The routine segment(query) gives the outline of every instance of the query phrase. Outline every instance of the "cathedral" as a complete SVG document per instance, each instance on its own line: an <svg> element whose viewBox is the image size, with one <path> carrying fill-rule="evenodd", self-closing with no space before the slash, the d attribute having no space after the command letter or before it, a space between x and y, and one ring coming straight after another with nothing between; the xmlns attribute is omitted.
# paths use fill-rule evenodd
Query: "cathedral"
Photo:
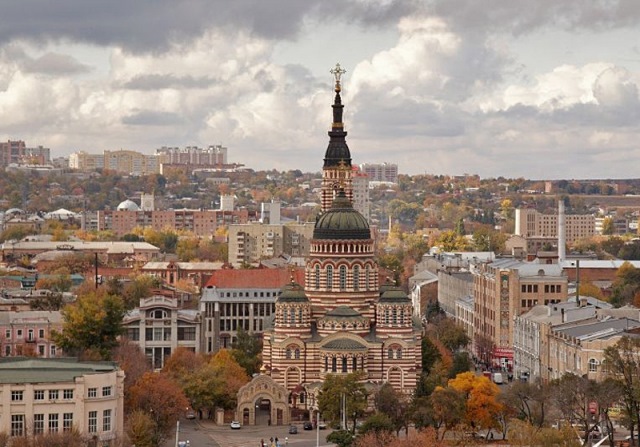
<svg viewBox="0 0 640 447"><path fill-rule="evenodd" d="M272 327L264 330L262 358L263 362L262 373L241 389L238 395L237 417L245 425L268 423L280 425L290 423L292 408L316 411L316 397L327 374L346 374L358 371L363 373L365 385L374 390L387 381L397 390L409 396L415 390L421 369L421 324L413 320L412 301L398 286L382 285L369 223L352 205L352 162L342 118L341 77L344 71L339 64L331 71L335 78L335 96L333 106L333 120L323 164L321 201L322 210L316 221L304 275L304 285L298 284L293 279L283 287L275 305L275 316Z"/></svg>

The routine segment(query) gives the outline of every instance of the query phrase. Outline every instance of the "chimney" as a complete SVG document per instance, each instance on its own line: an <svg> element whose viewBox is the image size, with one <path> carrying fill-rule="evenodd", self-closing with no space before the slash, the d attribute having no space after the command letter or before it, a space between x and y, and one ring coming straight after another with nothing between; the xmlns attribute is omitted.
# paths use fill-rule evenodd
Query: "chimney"
<svg viewBox="0 0 640 447"><path fill-rule="evenodd" d="M565 230L566 232L565 221L565 206L563 200L559 200L558 205L558 229L557 233L558 237L558 264L562 263L566 258L566 237Z"/></svg>

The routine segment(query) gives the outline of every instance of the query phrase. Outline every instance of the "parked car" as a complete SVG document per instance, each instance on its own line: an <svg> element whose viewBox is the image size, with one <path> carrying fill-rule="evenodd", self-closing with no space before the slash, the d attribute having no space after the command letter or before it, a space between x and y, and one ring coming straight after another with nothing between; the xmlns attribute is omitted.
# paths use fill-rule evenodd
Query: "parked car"
<svg viewBox="0 0 640 447"><path fill-rule="evenodd" d="M191 420L196 419L196 416L195 411L191 410L188 410L185 415L185 418Z"/></svg>
<svg viewBox="0 0 640 447"><path fill-rule="evenodd" d="M293 425L292 424L289 428L288 433L291 434L296 434L298 433L297 426Z"/></svg>
<svg viewBox="0 0 640 447"><path fill-rule="evenodd" d="M241 424L237 421L232 421L230 425L230 428L233 429L239 429L241 428Z"/></svg>
<svg viewBox="0 0 640 447"><path fill-rule="evenodd" d="M327 427L325 422L321 421L322 422L318 422L318 428L322 430L326 429Z"/></svg>
<svg viewBox="0 0 640 447"><path fill-rule="evenodd" d="M313 430L313 425L310 421L306 421L305 423L304 421L303 428L305 430Z"/></svg>

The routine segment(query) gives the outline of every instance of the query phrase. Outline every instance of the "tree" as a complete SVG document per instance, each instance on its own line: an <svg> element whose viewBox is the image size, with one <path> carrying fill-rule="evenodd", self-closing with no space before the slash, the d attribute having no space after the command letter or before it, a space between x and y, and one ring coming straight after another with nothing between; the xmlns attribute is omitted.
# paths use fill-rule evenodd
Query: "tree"
<svg viewBox="0 0 640 447"><path fill-rule="evenodd" d="M449 380L448 386L465 395L466 404L464 422L466 425L474 430L486 428L495 428L497 425L497 417L502 410L502 406L498 401L499 390L497 386L487 378L483 376L477 376L471 372L466 372L456 376L454 379Z"/></svg>
<svg viewBox="0 0 640 447"><path fill-rule="evenodd" d="M463 236L459 235L453 230L449 230L441 233L436 240L433 245L440 247L441 250L445 252L462 251L467 251L470 247L469 241Z"/></svg>
<svg viewBox="0 0 640 447"><path fill-rule="evenodd" d="M612 217L606 217L603 219L602 226L602 234L605 235L613 235L615 231L614 221Z"/></svg>
<svg viewBox="0 0 640 447"><path fill-rule="evenodd" d="M235 408L237 394L240 388L250 381L245 369L237 363L228 350L222 348L214 355L210 361L215 373L222 380L222 388L217 405L225 409L231 409Z"/></svg>
<svg viewBox="0 0 640 447"><path fill-rule="evenodd" d="M36 283L36 289L40 290L45 289L50 290L59 294L70 291L73 285L70 275L66 274L62 274L58 275L48 275L48 276L39 278Z"/></svg>
<svg viewBox="0 0 640 447"><path fill-rule="evenodd" d="M132 309L140 305L140 299L149 297L153 294L152 289L160 286L161 282L158 278L150 275L138 275L133 278L132 281L127 283L123 288L122 295L125 305L127 309Z"/></svg>
<svg viewBox="0 0 640 447"><path fill-rule="evenodd" d="M579 290L579 296L586 296L593 297L600 300L604 300L605 296L600 288L594 284L590 282L580 283Z"/></svg>
<svg viewBox="0 0 640 447"><path fill-rule="evenodd" d="M623 418L624 424L629 428L632 439L634 439L634 433L640 432L640 339L624 336L612 347L607 347L604 352L605 356L605 363L608 375L618 382L621 387Z"/></svg>
<svg viewBox="0 0 640 447"><path fill-rule="evenodd" d="M395 430L397 430L395 424L388 415L380 412L376 412L364 421L359 429L359 436L364 436L369 433L374 434L377 440L380 436L385 436L391 433Z"/></svg>
<svg viewBox="0 0 640 447"><path fill-rule="evenodd" d="M540 428L544 425L547 410L551 399L550 392L550 387L544 384L541 380L531 382L524 382L518 381L511 384L503 393L503 404L511 407L517 418L525 421L532 426Z"/></svg>
<svg viewBox="0 0 640 447"><path fill-rule="evenodd" d="M346 403L346 419L352 422L352 433L355 433L355 426L358 418L363 415L367 407L367 393L362 381L362 374L358 372L343 375L333 374L327 375L319 394L318 403L319 410L326 420L330 421L334 424L341 420L342 410L342 401L343 395Z"/></svg>
<svg viewBox="0 0 640 447"><path fill-rule="evenodd" d="M240 327L237 333L236 341L232 345L231 354L238 364L243 367L248 375L251 376L259 372L262 361L261 357L262 349L262 339L253 334L249 333Z"/></svg>
<svg viewBox="0 0 640 447"><path fill-rule="evenodd" d="M153 447L158 444L154 444L155 423L150 414L147 413L139 409L137 409L127 416L126 423L126 432L132 444L138 447Z"/></svg>
<svg viewBox="0 0 640 447"><path fill-rule="evenodd" d="M63 320L62 332L53 332L53 340L68 354L86 355L103 359L111 359L112 350L118 345L118 336L123 333L122 322L125 313L125 309L121 297L110 295L100 290L94 290L88 293L78 296L76 302L65 306L61 311Z"/></svg>
<svg viewBox="0 0 640 447"><path fill-rule="evenodd" d="M327 442L335 444L339 447L352 447L354 440L354 436L351 431L345 430L336 430L329 434L326 438Z"/></svg>
<svg viewBox="0 0 640 447"><path fill-rule="evenodd" d="M125 338L119 340L119 345L114 349L113 356L113 360L117 362L121 369L125 372L124 387L125 396L129 390L144 374L150 370L150 365L144 353L141 349L139 345Z"/></svg>
<svg viewBox="0 0 640 447"><path fill-rule="evenodd" d="M511 445L526 447L532 446L541 447L578 447L582 444L577 440L573 427L569 426L563 426L558 429L550 428L542 428L532 425L526 421L516 419L511 422L508 435Z"/></svg>
<svg viewBox="0 0 640 447"><path fill-rule="evenodd" d="M465 395L461 392L451 387L444 388L438 386L431 395L429 401L431 409L431 425L435 428L438 439L442 440L447 432L453 429L463 422L465 417L466 405Z"/></svg>
<svg viewBox="0 0 640 447"><path fill-rule="evenodd" d="M384 383L374 396L374 402L376 410L381 414L386 416L390 422L393 430L395 430L397 436L402 428L407 426L409 421L407 407L406 403L402 395L396 391L390 383Z"/></svg>
<svg viewBox="0 0 640 447"><path fill-rule="evenodd" d="M189 381L191 375L207 363L205 359L191 350L183 347L179 347L174 350L169 358L165 360L162 372L183 386Z"/></svg>
<svg viewBox="0 0 640 447"><path fill-rule="evenodd" d="M189 404L180 387L163 373L146 372L131 388L127 400L128 407L137 409L149 415L153 422L153 433L152 437L153 445L161 445L173 431L177 421L185 411Z"/></svg>

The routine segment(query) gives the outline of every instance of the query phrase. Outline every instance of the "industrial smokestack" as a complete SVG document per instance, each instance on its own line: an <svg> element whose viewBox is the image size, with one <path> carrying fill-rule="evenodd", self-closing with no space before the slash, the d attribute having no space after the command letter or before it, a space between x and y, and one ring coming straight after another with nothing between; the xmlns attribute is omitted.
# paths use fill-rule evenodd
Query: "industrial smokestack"
<svg viewBox="0 0 640 447"><path fill-rule="evenodd" d="M557 233L558 237L558 264L564 261L566 257L566 236L565 213L565 205L563 200L558 201L558 229Z"/></svg>

